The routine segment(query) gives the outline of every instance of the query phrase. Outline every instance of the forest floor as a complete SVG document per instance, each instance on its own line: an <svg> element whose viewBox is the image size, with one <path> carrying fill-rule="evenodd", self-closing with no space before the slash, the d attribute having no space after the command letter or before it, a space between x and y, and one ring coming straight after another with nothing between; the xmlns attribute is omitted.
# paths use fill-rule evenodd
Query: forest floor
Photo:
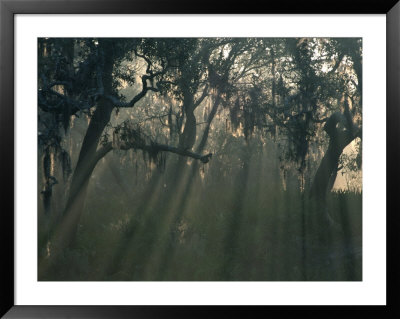
<svg viewBox="0 0 400 319"><path fill-rule="evenodd" d="M120 193L100 197L95 189L88 195L85 212L80 223L75 246L64 251L51 261L51 268L38 280L63 281L358 281L362 280L362 194L350 192L330 193L324 203L317 203L299 191L284 191L260 183L250 184L239 177L234 182L206 183L200 179L173 187L157 180L141 191L127 196ZM51 258L51 244L42 239L47 236L43 215L39 220L39 258Z"/></svg>

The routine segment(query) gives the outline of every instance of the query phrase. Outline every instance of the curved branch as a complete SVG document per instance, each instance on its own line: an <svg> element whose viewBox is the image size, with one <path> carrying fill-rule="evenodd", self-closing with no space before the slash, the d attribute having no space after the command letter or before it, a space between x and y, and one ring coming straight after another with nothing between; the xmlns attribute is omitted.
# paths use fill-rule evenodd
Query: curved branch
<svg viewBox="0 0 400 319"><path fill-rule="evenodd" d="M149 88L147 81L147 80L151 80L156 76L161 75L165 73L165 69L164 71L157 72L150 75L143 75L142 78L142 91L135 96L131 101L125 103L121 101L120 100L120 99L114 96L110 95L105 95L104 97L114 104L114 106L122 108L128 108L132 107L146 95L148 91L159 92L159 90L158 89L151 86Z"/></svg>
<svg viewBox="0 0 400 319"><path fill-rule="evenodd" d="M152 74L151 68L152 64L151 60L147 57L144 55L138 53L136 49L133 50L136 56L141 58L145 60L147 64L146 73Z"/></svg>

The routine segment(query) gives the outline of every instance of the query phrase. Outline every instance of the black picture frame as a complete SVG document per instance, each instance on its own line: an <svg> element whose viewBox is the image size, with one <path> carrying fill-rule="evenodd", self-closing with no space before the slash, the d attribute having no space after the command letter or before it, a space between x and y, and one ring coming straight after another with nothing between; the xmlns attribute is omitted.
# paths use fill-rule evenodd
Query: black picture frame
<svg viewBox="0 0 400 319"><path fill-rule="evenodd" d="M399 264L396 258L399 240L399 222L396 197L398 192L395 183L399 181L398 165L399 161L400 113L400 4L397 0L385 1L339 0L320 1L316 0L254 3L246 0L241 4L229 5L225 2L208 0L195 2L176 0L55 0L51 1L29 0L0 0L1 37L0 68L0 177L2 184L1 197L1 228L0 232L1 244L1 303L0 314L7 318L180 318L229 317L234 314L243 317L269 316L274 317L289 316L297 318L319 316L339 318L370 315L374 318L390 318L399 317ZM112 14L129 13L144 14L148 13L157 14L181 13L190 14L253 13L276 14L282 13L349 14L386 14L387 22L387 133L387 204L387 306L221 306L16 306L14 302L14 125L14 15L19 14L39 14Z"/></svg>

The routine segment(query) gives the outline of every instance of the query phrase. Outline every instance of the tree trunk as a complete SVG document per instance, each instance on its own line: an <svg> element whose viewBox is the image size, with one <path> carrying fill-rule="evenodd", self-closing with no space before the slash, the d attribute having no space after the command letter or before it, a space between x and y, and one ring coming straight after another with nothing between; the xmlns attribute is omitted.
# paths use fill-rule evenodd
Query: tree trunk
<svg viewBox="0 0 400 319"><path fill-rule="evenodd" d="M180 148L188 150L192 149L196 139L196 119L194 115L194 110L195 110L193 97L192 93L189 92L184 94L184 100L183 107L186 119L184 129L182 133L179 137L179 146Z"/></svg>
<svg viewBox="0 0 400 319"><path fill-rule="evenodd" d="M72 179L68 198L61 227L62 231L57 235L61 236L60 240L63 242L61 246L69 246L74 240L80 217L81 217L90 177L99 159L96 156L96 151L102 134L110 119L113 107L110 102L106 100L100 101L92 117L82 144L81 150L79 156Z"/></svg>
<svg viewBox="0 0 400 319"><path fill-rule="evenodd" d="M53 240L57 240L57 246L61 247L68 247L73 243L78 225L83 209L90 177L99 159L99 154L95 154L102 134L107 124L109 123L114 106L108 99L102 98L97 102L97 106L91 119L83 141L77 163L73 174L66 206L61 223L54 235ZM106 94L112 94L113 90L112 86L113 54L106 45L100 43L99 46L102 47L107 56L104 60L102 78L104 90ZM110 149L106 153L101 156L104 156Z"/></svg>
<svg viewBox="0 0 400 319"><path fill-rule="evenodd" d="M217 112L220 101L220 96L219 94L217 95L210 113L207 119L206 127L205 128L203 133L202 138L196 151L196 152L200 154L204 149L207 143L208 138L211 125L212 122Z"/></svg>
<svg viewBox="0 0 400 319"><path fill-rule="evenodd" d="M336 130L335 133L330 136L329 145L327 150L318 168L314 178L313 184L311 188L310 195L317 199L324 199L326 194L330 189L329 185L332 186L329 182L332 177L332 175L336 173L338 166L339 159L344 149L349 143L355 139L355 136L351 135L346 131L340 131Z"/></svg>
<svg viewBox="0 0 400 319"><path fill-rule="evenodd" d="M52 259L57 260L58 255L63 252L65 248L72 247L75 241L80 218L82 214L86 195L90 177L99 160L105 156L112 148L111 143L107 146L102 148L94 153L91 158L86 157L86 161L80 160L79 169L75 170L73 180L74 188L71 188L65 211L61 221L58 225L54 232L50 237ZM52 268L52 261L46 258L41 258L39 261L39 278L44 278L49 268ZM81 154L86 152L81 150Z"/></svg>

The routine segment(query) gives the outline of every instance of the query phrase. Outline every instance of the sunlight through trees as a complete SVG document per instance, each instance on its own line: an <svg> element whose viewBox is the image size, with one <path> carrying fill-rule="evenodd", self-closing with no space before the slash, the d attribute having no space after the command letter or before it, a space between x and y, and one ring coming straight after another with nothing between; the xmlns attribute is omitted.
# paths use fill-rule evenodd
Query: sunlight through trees
<svg viewBox="0 0 400 319"><path fill-rule="evenodd" d="M38 38L38 109L39 207L38 252L39 280L361 280L362 108L362 41L358 38Z"/></svg>

